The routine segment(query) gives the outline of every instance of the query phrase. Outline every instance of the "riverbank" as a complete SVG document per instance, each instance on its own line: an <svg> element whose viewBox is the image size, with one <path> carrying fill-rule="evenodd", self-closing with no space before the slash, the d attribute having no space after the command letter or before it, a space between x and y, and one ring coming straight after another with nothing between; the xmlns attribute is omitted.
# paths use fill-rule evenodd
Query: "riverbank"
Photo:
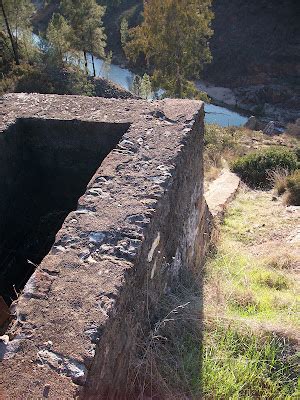
<svg viewBox="0 0 300 400"><path fill-rule="evenodd" d="M249 116L253 115L265 125L271 120L277 121L281 124L285 126L290 122L295 122L300 116L300 108L299 110L300 98L298 94L291 91L286 88L278 86L267 86L261 85L239 88L235 88L216 86L212 83L205 81L195 81L196 87L200 90L206 92L214 104L227 107ZM274 105L269 102L273 96ZM277 97L277 103L275 100Z"/></svg>

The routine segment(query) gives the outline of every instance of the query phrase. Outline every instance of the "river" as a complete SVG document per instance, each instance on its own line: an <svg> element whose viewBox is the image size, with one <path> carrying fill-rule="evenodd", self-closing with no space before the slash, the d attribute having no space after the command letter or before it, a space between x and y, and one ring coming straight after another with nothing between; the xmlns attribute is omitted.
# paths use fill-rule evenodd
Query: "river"
<svg viewBox="0 0 300 400"><path fill-rule="evenodd" d="M205 119L206 123L213 124L217 124L223 127L232 126L241 126L245 124L248 118L236 112L226 108L212 104L205 104ZM115 83L121 86L127 90L130 90L135 74L129 70L121 67L117 65L111 64L109 70L106 71L103 60L94 58L95 62L96 75L110 80ZM88 61L88 67L91 74L93 73L91 58L89 56Z"/></svg>

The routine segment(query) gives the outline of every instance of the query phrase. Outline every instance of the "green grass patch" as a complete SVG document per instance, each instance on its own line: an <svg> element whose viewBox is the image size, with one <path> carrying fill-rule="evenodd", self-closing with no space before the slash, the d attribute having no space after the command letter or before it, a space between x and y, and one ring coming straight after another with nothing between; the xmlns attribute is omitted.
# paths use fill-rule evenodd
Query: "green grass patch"
<svg viewBox="0 0 300 400"><path fill-rule="evenodd" d="M259 261L253 256L247 254L243 248L237 246L235 242L223 239L220 244L219 251L207 262L205 284L213 288L216 282L222 282L221 288L224 301L222 306L224 313L233 318L242 318L260 321L267 321L276 324L286 323L300 329L300 325L296 316L300 301L300 297L297 294L297 285L287 274L269 268L267 262Z"/></svg>
<svg viewBox="0 0 300 400"><path fill-rule="evenodd" d="M252 331L240 332L236 327L230 326L226 327L219 324L213 327L207 327L203 347L202 383L204 399L251 399L255 398L266 399L296 399L299 394L299 387L297 391L297 360L295 355L288 355L289 344L283 339L274 335L259 336Z"/></svg>

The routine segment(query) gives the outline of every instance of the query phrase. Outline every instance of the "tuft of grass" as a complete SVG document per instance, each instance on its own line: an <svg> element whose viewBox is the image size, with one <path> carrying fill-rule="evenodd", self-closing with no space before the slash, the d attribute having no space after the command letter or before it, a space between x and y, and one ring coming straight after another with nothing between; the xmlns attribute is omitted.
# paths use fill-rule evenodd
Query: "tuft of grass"
<svg viewBox="0 0 300 400"><path fill-rule="evenodd" d="M267 262L267 266L272 269L279 270L293 270L295 265L296 264L294 259L290 254L284 253L279 253L268 257Z"/></svg>
<svg viewBox="0 0 300 400"><path fill-rule="evenodd" d="M176 293L168 294L161 298L156 308L156 321L151 321L152 328L147 341L143 340L138 344L139 352L139 360L134 360L130 372L135 392L139 392L137 397L135 394L132 398L155 398L173 400L180 400L184 398L199 399L201 395L201 383L199 379L201 371L201 349L202 335L201 330L202 306L199 289L192 285L186 287L180 284Z"/></svg>
<svg viewBox="0 0 300 400"><path fill-rule="evenodd" d="M290 287L290 283L288 278L283 274L281 274L271 270L263 270L263 269L256 272L256 279L257 281L260 285L270 287L268 288L279 290L279 291L288 289Z"/></svg>
<svg viewBox="0 0 300 400"><path fill-rule="evenodd" d="M279 169L281 168L272 171L269 171L268 176L268 178L274 188L276 194L281 195L286 192L287 186L287 176L289 175L289 171L285 169Z"/></svg>
<svg viewBox="0 0 300 400"><path fill-rule="evenodd" d="M260 304L257 300L252 290L248 289L237 289L231 294L228 302L230 308L235 309L242 314L251 315L255 315L259 310Z"/></svg>

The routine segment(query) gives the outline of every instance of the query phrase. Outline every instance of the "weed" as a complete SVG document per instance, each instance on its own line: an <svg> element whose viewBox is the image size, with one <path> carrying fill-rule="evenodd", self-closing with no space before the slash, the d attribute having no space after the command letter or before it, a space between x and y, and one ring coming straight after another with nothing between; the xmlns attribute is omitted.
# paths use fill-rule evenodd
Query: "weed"
<svg viewBox="0 0 300 400"><path fill-rule="evenodd" d="M201 389L199 379L201 368L201 355L200 351L202 338L201 331L202 304L200 300L198 289L195 293L195 287L186 288L180 285L176 294L169 294L162 298L156 311L158 316L163 316L154 323L147 342L143 341L138 345L139 349L140 357L133 367L134 374L133 381L135 387L139 388L139 398L144 398L148 395L150 398L175 399L181 399L187 397L194 399L199 398Z"/></svg>

